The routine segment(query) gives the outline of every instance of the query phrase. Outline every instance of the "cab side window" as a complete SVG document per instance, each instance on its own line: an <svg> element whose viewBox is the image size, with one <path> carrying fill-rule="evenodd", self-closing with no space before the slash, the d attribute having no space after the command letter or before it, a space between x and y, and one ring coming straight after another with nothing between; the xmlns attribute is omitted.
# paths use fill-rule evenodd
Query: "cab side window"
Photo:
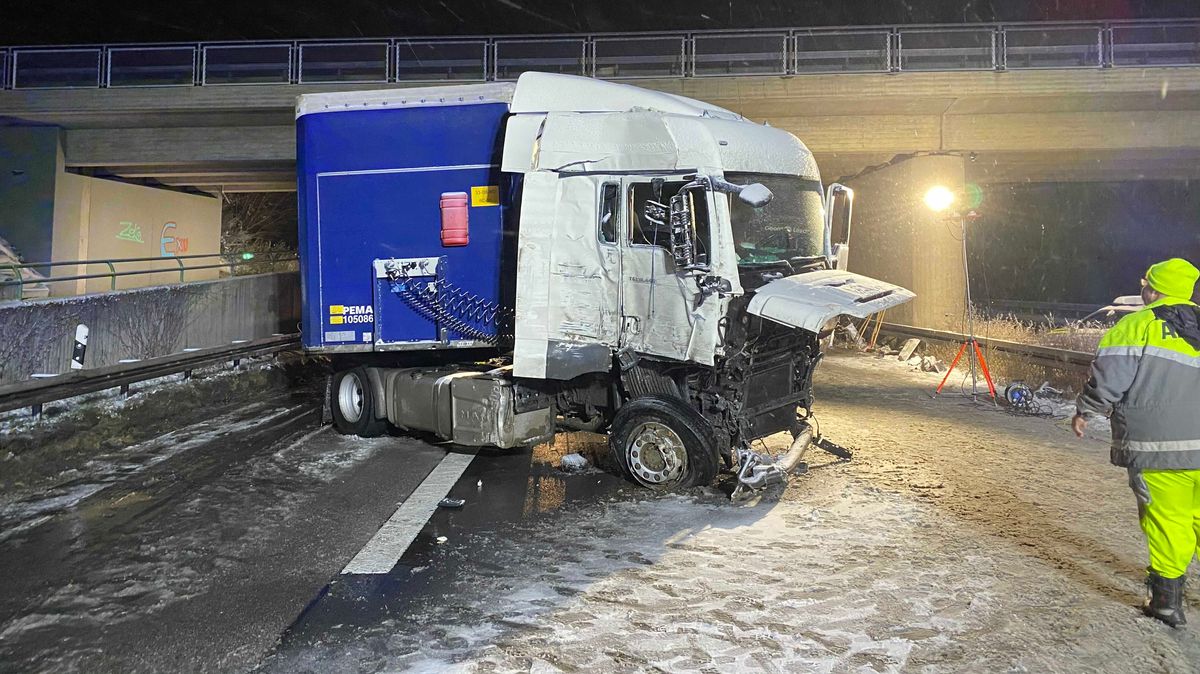
<svg viewBox="0 0 1200 674"><path fill-rule="evenodd" d="M681 181L663 183L660 199L655 199L652 183L635 183L630 187L628 201L629 241L635 245L656 245L668 250L671 248L669 225L656 226L644 218L644 209L647 201L655 201L667 205L686 183ZM690 190L689 203L694 221L693 240L696 246L697 262L705 264L709 261L710 229L710 220L706 195L703 190Z"/></svg>
<svg viewBox="0 0 1200 674"><path fill-rule="evenodd" d="M652 183L635 183L630 187L629 198L629 241L635 245L657 245L664 248L670 249L670 235L667 226L658 227L645 219L644 213L646 201L657 201L665 205L669 204L670 198L676 194L685 183L679 182L667 182L663 184L660 198L655 200Z"/></svg>
<svg viewBox="0 0 1200 674"><path fill-rule="evenodd" d="M617 243L619 230L618 219L620 189L617 183L604 183L601 192L599 222L599 236L601 241L605 243Z"/></svg>

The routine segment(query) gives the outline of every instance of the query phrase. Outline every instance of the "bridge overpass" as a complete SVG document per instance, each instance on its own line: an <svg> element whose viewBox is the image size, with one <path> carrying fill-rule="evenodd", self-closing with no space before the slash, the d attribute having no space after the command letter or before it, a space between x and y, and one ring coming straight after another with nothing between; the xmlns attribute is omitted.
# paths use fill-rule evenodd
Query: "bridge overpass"
<svg viewBox="0 0 1200 674"><path fill-rule="evenodd" d="M958 328L964 296L959 239L938 234L945 228L921 205L918 192L937 182L961 191L965 184L1200 178L1200 21L924 26L617 35L364 40L333 43L303 42L0 49L0 118L50 126L57 133L60 170L217 192L294 190L295 150L293 108L296 95L309 92L509 80L530 69L620 80L712 102L796 133L816 153L825 179L843 179L858 191L850 268L908 287L919 297L888 320L937 328ZM57 212L26 239L36 241L59 220Z"/></svg>
<svg viewBox="0 0 1200 674"><path fill-rule="evenodd" d="M226 192L294 190L293 103L299 93L513 79L524 70L543 70L634 81L638 85L707 100L796 133L815 151L827 177L846 177L910 154L956 153L975 158L967 164L968 179L975 182L1084 181L1196 177L1200 156L1200 21L884 27L849 29L789 29L776 31L452 39L80 47L71 49L15 48L0 51L0 117L60 126L65 165L69 170Z"/></svg>

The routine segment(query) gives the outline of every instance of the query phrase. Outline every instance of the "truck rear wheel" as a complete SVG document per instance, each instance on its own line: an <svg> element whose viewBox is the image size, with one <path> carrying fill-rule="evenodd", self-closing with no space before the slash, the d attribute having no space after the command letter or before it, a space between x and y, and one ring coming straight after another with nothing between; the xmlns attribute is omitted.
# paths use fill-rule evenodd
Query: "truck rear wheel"
<svg viewBox="0 0 1200 674"><path fill-rule="evenodd" d="M378 403L374 399L374 394L365 368L361 366L339 372L334 377L330 391L330 406L335 428L339 433L364 437L375 437L383 434L387 429L387 421L375 418L375 407Z"/></svg>
<svg viewBox="0 0 1200 674"><path fill-rule="evenodd" d="M708 485L716 478L719 460L714 433L709 423L694 409L678 398L664 395L650 395L631 400L619 409L613 420L609 436L609 452L627 478L636 483L655 490L668 490Z"/></svg>

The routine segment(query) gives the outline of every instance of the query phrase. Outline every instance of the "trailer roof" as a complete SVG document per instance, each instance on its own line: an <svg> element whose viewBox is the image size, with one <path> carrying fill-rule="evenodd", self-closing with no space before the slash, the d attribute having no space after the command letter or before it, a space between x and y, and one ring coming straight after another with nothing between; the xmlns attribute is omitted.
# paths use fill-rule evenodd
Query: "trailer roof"
<svg viewBox="0 0 1200 674"><path fill-rule="evenodd" d="M303 94L297 98L296 118L307 114L400 107L463 105L486 103L511 103L517 83L480 83L476 84L359 91L343 91L323 93Z"/></svg>
<svg viewBox="0 0 1200 674"><path fill-rule="evenodd" d="M343 91L300 95L297 102L296 117L317 113L398 107L459 105L500 102L510 104L513 113L558 112L623 112L639 108L678 115L740 120L738 113L705 102L673 94L586 77L538 72L529 72L521 75L516 83L487 83L361 91Z"/></svg>

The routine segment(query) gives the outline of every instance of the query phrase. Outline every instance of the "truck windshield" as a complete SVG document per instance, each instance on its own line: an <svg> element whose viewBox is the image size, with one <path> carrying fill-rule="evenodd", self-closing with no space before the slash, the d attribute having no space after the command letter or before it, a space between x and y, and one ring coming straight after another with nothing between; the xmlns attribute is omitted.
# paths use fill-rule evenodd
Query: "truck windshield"
<svg viewBox="0 0 1200 674"><path fill-rule="evenodd" d="M730 213L733 237L740 264L770 263L797 258L815 257L823 254L824 228L824 215L820 182L799 177L773 174L727 172L725 180L738 184L761 183L770 189L774 196L766 207L755 208L730 195Z"/></svg>

